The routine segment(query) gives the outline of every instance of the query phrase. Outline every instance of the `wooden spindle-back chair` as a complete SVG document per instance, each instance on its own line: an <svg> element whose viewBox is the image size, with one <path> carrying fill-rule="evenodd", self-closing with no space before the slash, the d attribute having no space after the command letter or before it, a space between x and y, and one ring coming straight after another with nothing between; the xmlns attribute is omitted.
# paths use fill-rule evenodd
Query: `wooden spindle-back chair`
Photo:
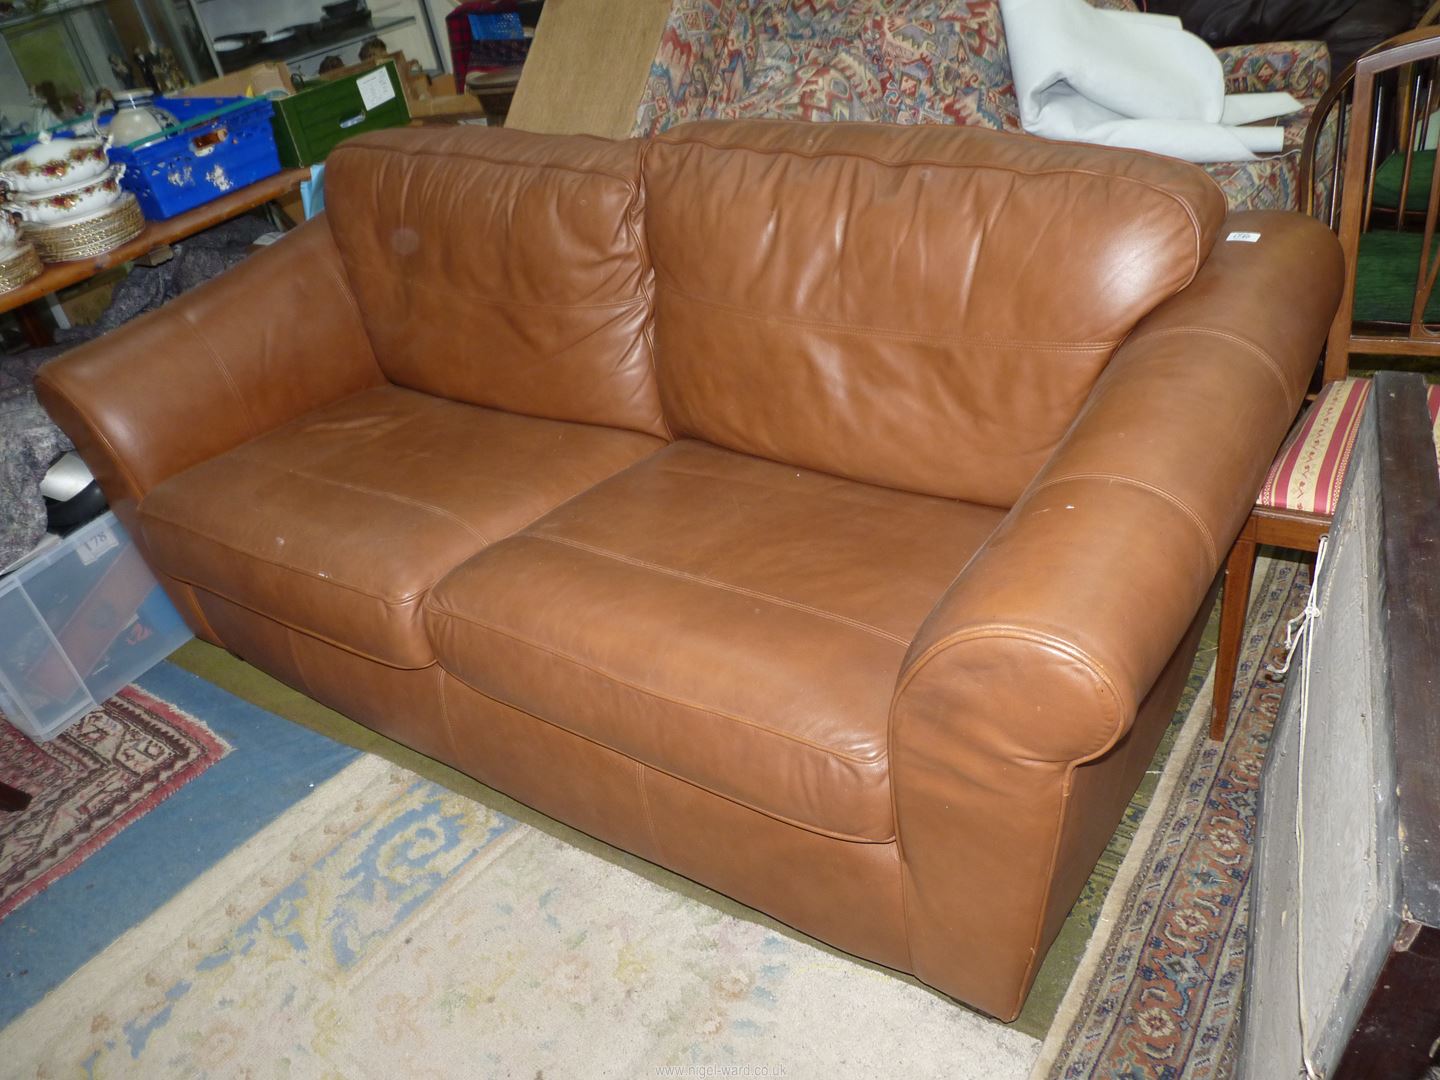
<svg viewBox="0 0 1440 1080"><path fill-rule="evenodd" d="M1433 151L1425 150L1440 95L1440 28L1435 24L1399 35L1361 57L1337 78L1315 107L1302 150L1301 176L1303 207L1335 229L1345 255L1346 286L1330 332L1317 390L1273 464L1262 491L1226 562L1211 737L1222 738L1227 725L1257 550L1260 544L1313 552L1328 530L1370 382L1348 374L1351 354L1440 356L1440 318L1426 317L1440 272L1436 248L1437 223L1440 219L1440 174ZM1389 248L1415 253L1414 271L1407 264L1394 271L1412 285L1402 317L1356 323L1356 281L1387 270L1375 239L1378 235ZM1432 421L1440 411L1440 385L1428 391ZM1440 0L1426 16L1440 19Z"/></svg>

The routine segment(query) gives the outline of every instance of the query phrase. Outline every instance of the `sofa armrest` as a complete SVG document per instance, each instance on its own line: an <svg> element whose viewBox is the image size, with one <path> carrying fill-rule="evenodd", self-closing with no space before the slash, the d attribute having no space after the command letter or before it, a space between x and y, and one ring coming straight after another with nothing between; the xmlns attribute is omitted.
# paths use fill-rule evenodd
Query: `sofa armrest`
<svg viewBox="0 0 1440 1080"><path fill-rule="evenodd" d="M1193 284L1140 323L1112 360L1065 439L1003 523L936 606L912 644L898 683L894 718L904 722L929 697L948 697L958 675L992 652L1039 664L1085 707L1063 717L1026 708L997 730L995 749L1034 758L1064 760L1091 757L1118 738L1186 628L1251 507L1270 462L1299 409L1337 305L1343 273L1338 244L1326 228L1296 213L1254 212L1233 214ZM1224 240L1231 233L1259 234L1258 242ZM1028 700L1037 686L1028 681L1013 692Z"/></svg>
<svg viewBox="0 0 1440 1080"><path fill-rule="evenodd" d="M1293 41L1220 47L1215 50L1223 69L1227 93L1287 92L1304 101L1317 100L1330 85L1331 63L1328 47L1321 41Z"/></svg>
<svg viewBox="0 0 1440 1080"><path fill-rule="evenodd" d="M1005 1018L1015 1015L1035 964L1104 845L1154 744L1139 738L1086 777L1075 770L1124 742L1139 709L1192 623L1302 400L1338 302L1343 271L1339 245L1325 227L1296 213L1250 212L1233 215L1195 281L1140 323L1111 361L1061 445L999 527L933 609L912 643L899 675L891 713L890 764L909 931L914 957L951 957L953 968L988 973L991 982L963 988L962 998ZM1258 242L1225 239L1232 232L1260 234Z"/></svg>
<svg viewBox="0 0 1440 1080"><path fill-rule="evenodd" d="M318 407L383 381L324 217L304 225L217 278L186 293L158 309L61 356L40 370L35 388L53 420L70 436L116 511L132 526L135 507L148 491L167 478Z"/></svg>

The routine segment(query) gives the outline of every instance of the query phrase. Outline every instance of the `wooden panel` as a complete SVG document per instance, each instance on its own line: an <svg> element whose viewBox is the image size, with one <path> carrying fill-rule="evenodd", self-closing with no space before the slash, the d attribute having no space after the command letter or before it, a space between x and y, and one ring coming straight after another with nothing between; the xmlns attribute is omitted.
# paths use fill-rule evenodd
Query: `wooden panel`
<svg viewBox="0 0 1440 1080"><path fill-rule="evenodd" d="M1386 957L1399 919L1394 913L1399 890L1398 811L1394 797L1376 799L1374 792L1393 788L1394 765L1388 716L1382 709L1386 666L1381 629L1383 598L1375 572L1381 547L1378 492L1380 480L1377 415L1372 403L1363 417L1316 592L1320 615L1307 629L1310 667L1307 678L1303 652L1294 656L1264 771L1252 879L1252 922L1246 979L1245 1038L1240 1076L1299 1077L1302 1039L1317 1068L1328 1076L1363 1008L1365 991ZM1304 825L1303 846L1297 838L1297 820ZM1309 690L1308 710L1302 702L1305 687Z"/></svg>
<svg viewBox="0 0 1440 1080"><path fill-rule="evenodd" d="M1375 335L1359 335L1349 338L1349 350L1350 354L1365 355L1413 356L1433 357L1440 353L1440 334L1428 340L1414 340L1403 337L1387 337Z"/></svg>
<svg viewBox="0 0 1440 1080"><path fill-rule="evenodd" d="M1317 549L1320 537L1330 530L1331 520L1328 516L1312 514L1299 511L1265 508L1256 506L1242 534L1256 543L1313 552Z"/></svg>
<svg viewBox="0 0 1440 1080"><path fill-rule="evenodd" d="M1402 879L1407 911L1414 920L1440 928L1440 662L1440 486L1423 382L1418 376L1377 375L1373 392L1381 431L1381 502L1384 527L1383 578L1386 601L1386 631L1394 674L1390 688L1396 733L1397 776L1402 806Z"/></svg>
<svg viewBox="0 0 1440 1080"><path fill-rule="evenodd" d="M1440 930L1407 921L1403 926L1378 978L1376 987L1335 1074L1335 1080L1422 1080L1432 1062L1431 1049L1440 1032Z"/></svg>
<svg viewBox="0 0 1440 1080"><path fill-rule="evenodd" d="M590 134L622 139L630 134L638 104L671 7L671 0L629 0L620 4L596 3L591 0L547 0L506 123L510 127L539 133Z"/></svg>
<svg viewBox="0 0 1440 1080"><path fill-rule="evenodd" d="M1245 1032L1239 1076L1302 1076L1300 1014L1307 1018L1303 1039L1321 1076L1404 1080L1424 1076L1440 1034L1440 760L1440 672L1436 662L1440 621L1440 489L1422 379L1385 371L1376 377L1317 586L1319 615L1307 631L1313 652L1308 672L1297 655L1273 737L1262 785L1246 978ZM1303 824L1304 846L1297 842L1297 818Z"/></svg>

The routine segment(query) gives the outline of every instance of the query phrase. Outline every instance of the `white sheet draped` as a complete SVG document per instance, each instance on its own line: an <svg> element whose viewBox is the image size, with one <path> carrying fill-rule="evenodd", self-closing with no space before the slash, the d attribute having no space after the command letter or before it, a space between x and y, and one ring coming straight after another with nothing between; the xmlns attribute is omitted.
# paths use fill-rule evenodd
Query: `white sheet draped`
<svg viewBox="0 0 1440 1080"><path fill-rule="evenodd" d="M1223 69L1217 55L1200 37L1184 31L1176 17L1094 9L1083 0L999 0L1024 130L1048 138L1146 150L1197 162L1243 161L1283 149L1283 129L1278 126L1250 127L1240 126L1298 111L1302 104L1288 93L1225 94Z"/></svg>

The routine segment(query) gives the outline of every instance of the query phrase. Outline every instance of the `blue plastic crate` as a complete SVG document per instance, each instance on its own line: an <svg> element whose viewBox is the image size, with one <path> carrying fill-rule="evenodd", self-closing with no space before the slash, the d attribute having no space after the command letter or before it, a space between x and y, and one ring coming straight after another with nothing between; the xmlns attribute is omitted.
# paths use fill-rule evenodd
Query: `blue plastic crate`
<svg viewBox="0 0 1440 1080"><path fill-rule="evenodd" d="M179 123L159 133L126 146L111 146L110 159L128 166L121 184L135 195L147 220L164 220L281 171L271 120L273 106L267 98L159 98L153 103L174 115Z"/></svg>

